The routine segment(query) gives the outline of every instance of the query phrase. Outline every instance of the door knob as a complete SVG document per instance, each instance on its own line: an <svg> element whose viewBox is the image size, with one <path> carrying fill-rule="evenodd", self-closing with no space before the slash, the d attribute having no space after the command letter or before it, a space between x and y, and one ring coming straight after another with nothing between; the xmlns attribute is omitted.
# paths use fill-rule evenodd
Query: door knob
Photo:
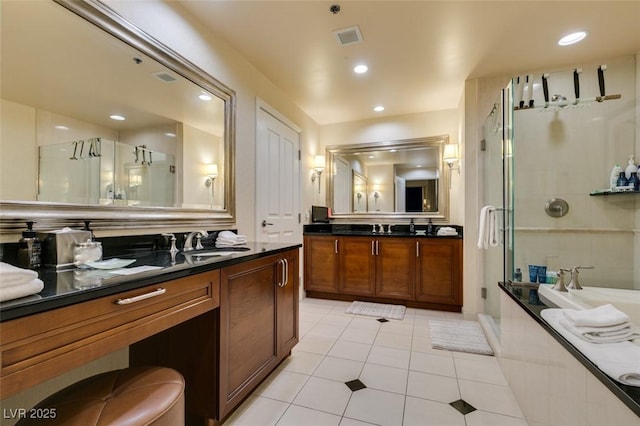
<svg viewBox="0 0 640 426"><path fill-rule="evenodd" d="M269 223L265 220L263 220L261 225L262 225L263 228L269 225L273 225L273 223Z"/></svg>

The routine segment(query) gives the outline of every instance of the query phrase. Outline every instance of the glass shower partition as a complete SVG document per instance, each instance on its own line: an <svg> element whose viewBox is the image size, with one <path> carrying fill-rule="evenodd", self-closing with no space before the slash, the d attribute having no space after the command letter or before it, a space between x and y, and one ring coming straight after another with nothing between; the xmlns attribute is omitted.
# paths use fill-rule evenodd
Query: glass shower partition
<svg viewBox="0 0 640 426"><path fill-rule="evenodd" d="M509 84L496 99L490 112L483 124L483 135L480 166L483 184L481 198L483 206L491 206L495 208L495 214L499 217L500 237L500 244L496 247L490 247L482 251L481 255L484 272L483 276L482 293L484 300L484 317L491 327L497 340L500 335L500 310L498 282L512 279L513 269L513 234L512 230L513 214L512 178L513 172L512 154L513 150L512 125L513 103L511 93L511 84Z"/></svg>

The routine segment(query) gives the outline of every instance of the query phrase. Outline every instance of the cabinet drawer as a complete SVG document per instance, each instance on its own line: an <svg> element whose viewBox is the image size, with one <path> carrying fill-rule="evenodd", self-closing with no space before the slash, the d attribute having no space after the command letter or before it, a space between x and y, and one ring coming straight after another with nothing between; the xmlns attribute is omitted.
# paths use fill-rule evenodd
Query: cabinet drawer
<svg viewBox="0 0 640 426"><path fill-rule="evenodd" d="M55 370L45 375L51 377L71 369L71 365L92 360L219 306L219 271L213 271L136 289L2 323L1 357L2 361L2 398L11 390L13 381L22 382L37 370ZM35 382L43 381L33 376Z"/></svg>

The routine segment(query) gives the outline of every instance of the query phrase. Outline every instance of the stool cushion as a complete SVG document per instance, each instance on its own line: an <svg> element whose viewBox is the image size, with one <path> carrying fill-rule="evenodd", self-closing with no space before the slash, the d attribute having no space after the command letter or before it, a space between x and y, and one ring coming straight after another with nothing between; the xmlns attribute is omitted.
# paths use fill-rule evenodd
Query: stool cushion
<svg viewBox="0 0 640 426"><path fill-rule="evenodd" d="M170 425L184 425L184 380L181 374L172 369L160 367L132 367L96 375L73 384L50 396L41 402L31 411L37 413L39 408L46 409L50 414L55 409L55 419L22 419L19 425L43 424L52 425L79 426L116 425L120 426L147 425L159 426Z"/></svg>

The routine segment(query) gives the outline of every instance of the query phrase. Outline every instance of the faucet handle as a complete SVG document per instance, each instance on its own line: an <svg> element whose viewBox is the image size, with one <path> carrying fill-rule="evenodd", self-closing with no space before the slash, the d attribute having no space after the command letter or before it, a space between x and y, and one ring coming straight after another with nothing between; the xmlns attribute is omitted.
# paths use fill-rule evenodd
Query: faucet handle
<svg viewBox="0 0 640 426"><path fill-rule="evenodd" d="M170 253L174 254L178 252L178 250L176 246L176 238L174 234L172 233L163 233L162 236L169 237L170 237L171 244Z"/></svg>
<svg viewBox="0 0 640 426"><path fill-rule="evenodd" d="M577 271L577 270L582 269L594 269L594 266L575 266L573 269Z"/></svg>
<svg viewBox="0 0 640 426"><path fill-rule="evenodd" d="M562 292L568 292L568 291L564 283L564 273L567 272L571 272L571 269L567 268L559 268L558 273L558 277L557 281L552 288L552 290L554 290Z"/></svg>

